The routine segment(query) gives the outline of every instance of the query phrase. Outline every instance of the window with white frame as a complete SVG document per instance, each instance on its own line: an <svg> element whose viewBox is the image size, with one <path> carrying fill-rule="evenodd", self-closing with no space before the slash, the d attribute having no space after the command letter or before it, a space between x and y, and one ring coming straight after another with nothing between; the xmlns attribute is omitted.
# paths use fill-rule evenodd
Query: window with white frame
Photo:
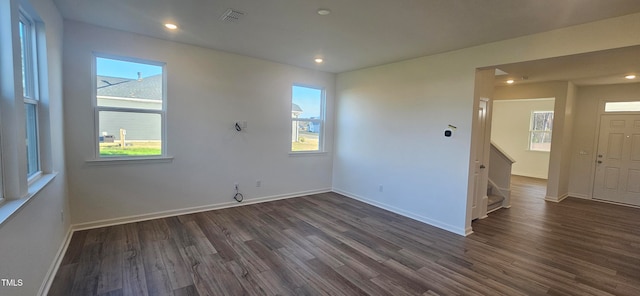
<svg viewBox="0 0 640 296"><path fill-rule="evenodd" d="M35 24L25 13L21 12L19 18L19 32L20 40L23 95L26 129L26 146L27 178L32 179L41 173L40 166L39 131L38 126L39 113L38 78L38 61L36 51Z"/></svg>
<svg viewBox="0 0 640 296"><path fill-rule="evenodd" d="M325 94L323 89L319 88L295 85L292 87L291 130L291 152L323 152L324 109L324 98Z"/></svg>
<svg viewBox="0 0 640 296"><path fill-rule="evenodd" d="M25 1L19 1L22 5L18 6L12 1L0 1L0 10L7 13L0 13L0 38L2 43L0 54L3 58L0 64L0 129L1 133L0 160L4 160L0 165L0 225L29 201L36 193L53 180L56 174L52 167L49 113L49 97L47 77L47 55L45 25L31 6Z"/></svg>
<svg viewBox="0 0 640 296"><path fill-rule="evenodd" d="M544 151L548 152L551 148L551 143L554 111L533 111L531 117L531 124L529 142L529 150L536 151Z"/></svg>
<svg viewBox="0 0 640 296"><path fill-rule="evenodd" d="M97 154L98 158L108 158L157 157L166 155L165 126L166 103L165 92L164 63L144 61L128 58L100 56L96 56L95 60L96 70L96 94L95 105Z"/></svg>

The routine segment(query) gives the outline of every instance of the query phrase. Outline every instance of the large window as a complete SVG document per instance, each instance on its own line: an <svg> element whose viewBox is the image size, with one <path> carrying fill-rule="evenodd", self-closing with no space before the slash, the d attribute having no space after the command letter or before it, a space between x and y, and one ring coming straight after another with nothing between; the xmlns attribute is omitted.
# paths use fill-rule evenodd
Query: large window
<svg viewBox="0 0 640 296"><path fill-rule="evenodd" d="M162 63L135 61L131 59L106 57L97 56L95 61L96 65L96 95L95 114L97 118L96 133L97 153L99 157L117 157L121 158L138 157L156 157L165 155L165 137L164 128L166 104L164 86L164 67Z"/></svg>
<svg viewBox="0 0 640 296"><path fill-rule="evenodd" d="M323 149L324 110L324 89L300 86L293 85L292 89L291 128L291 152L321 152Z"/></svg>
<svg viewBox="0 0 640 296"><path fill-rule="evenodd" d="M550 151L551 147L552 130L553 122L553 111L533 111L531 117L531 125L529 141L529 149L533 151Z"/></svg>
<svg viewBox="0 0 640 296"><path fill-rule="evenodd" d="M38 79L36 45L34 22L25 13L20 13L19 24L19 31L21 51L21 59L22 79L24 108L26 123L26 145L27 175L31 180L40 174L39 144L38 117L38 105L39 101L37 83Z"/></svg>

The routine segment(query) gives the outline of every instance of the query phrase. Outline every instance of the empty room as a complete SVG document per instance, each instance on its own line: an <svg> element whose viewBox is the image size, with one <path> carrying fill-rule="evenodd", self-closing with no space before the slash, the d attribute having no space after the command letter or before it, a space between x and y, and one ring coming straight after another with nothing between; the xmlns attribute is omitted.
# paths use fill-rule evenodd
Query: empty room
<svg viewBox="0 0 640 296"><path fill-rule="evenodd" d="M640 76L640 3L636 0L541 0L441 1L429 0L275 1L235 0L152 1L0 0L0 295L640 295Z"/></svg>

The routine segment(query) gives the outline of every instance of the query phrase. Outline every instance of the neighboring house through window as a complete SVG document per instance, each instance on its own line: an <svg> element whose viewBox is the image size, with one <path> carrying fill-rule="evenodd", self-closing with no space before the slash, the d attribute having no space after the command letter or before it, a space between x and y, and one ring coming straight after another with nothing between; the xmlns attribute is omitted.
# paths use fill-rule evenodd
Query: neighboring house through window
<svg viewBox="0 0 640 296"><path fill-rule="evenodd" d="M551 147L552 129L553 125L554 111L533 111L531 117L531 125L529 141L529 150L536 151L550 151Z"/></svg>
<svg viewBox="0 0 640 296"><path fill-rule="evenodd" d="M295 85L292 87L291 130L291 152L323 152L323 147L324 111L324 90L320 88L308 87Z"/></svg>
<svg viewBox="0 0 640 296"><path fill-rule="evenodd" d="M98 157L117 157L121 158L138 157L157 157L166 155L166 145L164 128L165 124L166 103L164 87L164 67L162 63L142 61L125 58L119 58L96 56L96 99L95 110L97 118L96 137Z"/></svg>

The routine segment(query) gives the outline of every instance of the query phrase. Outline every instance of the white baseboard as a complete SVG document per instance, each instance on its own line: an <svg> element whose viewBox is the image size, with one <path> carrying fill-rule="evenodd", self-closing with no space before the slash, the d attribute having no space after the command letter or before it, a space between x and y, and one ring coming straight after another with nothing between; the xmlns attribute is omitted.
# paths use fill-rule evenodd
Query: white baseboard
<svg viewBox="0 0 640 296"><path fill-rule="evenodd" d="M435 220L389 205L368 199L364 197L338 189L334 188L333 191L337 193L345 196L368 204L415 220L432 226L437 227L462 236L466 236L471 234L473 232L470 227L468 229L460 228Z"/></svg>
<svg viewBox="0 0 640 296"><path fill-rule="evenodd" d="M465 230L465 235L463 236L468 236L474 233L472 229L472 227L467 227Z"/></svg>
<svg viewBox="0 0 640 296"><path fill-rule="evenodd" d="M592 198L587 195L588 194L572 193L570 192L568 195L572 197L580 198L583 199L587 199L591 200Z"/></svg>
<svg viewBox="0 0 640 296"><path fill-rule="evenodd" d="M640 206L615 202L591 197L587 194L573 193L569 193L569 196L586 200L597 202L610 204L623 206L635 208L640 208Z"/></svg>
<svg viewBox="0 0 640 296"><path fill-rule="evenodd" d="M50 289L64 256L69 246L73 232L72 228L70 225L66 234L62 244L59 248L54 260L49 268L45 277L45 281L42 284L39 290L38 295L45 296L47 295Z"/></svg>
<svg viewBox="0 0 640 296"><path fill-rule="evenodd" d="M328 188L326 189L322 189L299 192L288 194L276 195L256 198L245 200L240 203L234 201L216 204L165 211L115 218L76 224L72 225L74 231L84 230L97 228L124 224L149 220L188 214L241 206L267 202L316 194L331 192L332 190Z"/></svg>
<svg viewBox="0 0 640 296"><path fill-rule="evenodd" d="M554 202L558 203L562 201L568 197L569 195L567 192L559 197L546 196L545 199L545 201Z"/></svg>

